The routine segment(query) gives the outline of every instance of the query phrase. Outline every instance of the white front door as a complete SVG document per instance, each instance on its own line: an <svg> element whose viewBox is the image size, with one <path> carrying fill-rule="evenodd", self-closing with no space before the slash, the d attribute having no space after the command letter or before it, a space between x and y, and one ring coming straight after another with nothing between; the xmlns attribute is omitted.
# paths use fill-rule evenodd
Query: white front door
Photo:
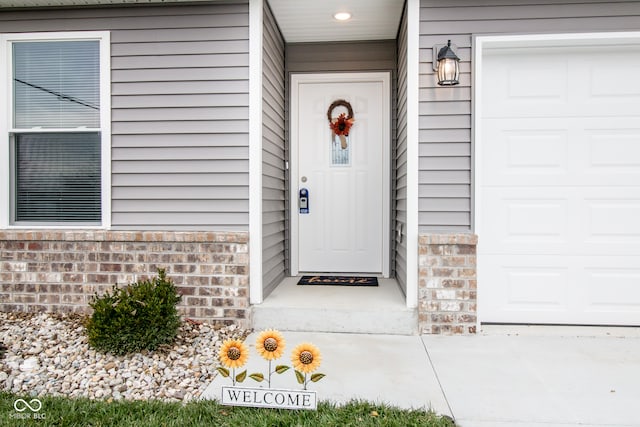
<svg viewBox="0 0 640 427"><path fill-rule="evenodd" d="M294 75L292 79L291 126L291 272L376 273L388 276L389 230L389 148L390 144L389 73L355 73L353 74ZM329 107L337 100L344 100L352 106L354 122L345 140L333 136L327 115ZM308 191L308 212L300 209L300 192L303 188ZM331 111L333 119L349 111L343 106L338 106Z"/></svg>

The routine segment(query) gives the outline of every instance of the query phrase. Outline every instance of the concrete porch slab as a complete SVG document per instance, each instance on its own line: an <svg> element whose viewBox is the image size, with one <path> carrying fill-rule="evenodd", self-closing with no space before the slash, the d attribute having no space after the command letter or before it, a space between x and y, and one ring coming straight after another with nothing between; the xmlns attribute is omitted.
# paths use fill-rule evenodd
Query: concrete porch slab
<svg viewBox="0 0 640 427"><path fill-rule="evenodd" d="M395 280L379 278L379 287L333 286L297 286L299 277L287 277L261 304L253 305L253 326L255 330L274 328L284 331L308 331L345 333L413 335L417 333L418 325L417 309L407 308L405 298Z"/></svg>

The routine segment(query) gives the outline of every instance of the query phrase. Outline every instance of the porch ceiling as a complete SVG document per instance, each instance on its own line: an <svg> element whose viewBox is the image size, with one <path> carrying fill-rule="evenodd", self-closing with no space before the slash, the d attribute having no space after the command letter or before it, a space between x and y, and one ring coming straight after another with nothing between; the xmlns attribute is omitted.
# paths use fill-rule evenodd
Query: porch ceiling
<svg viewBox="0 0 640 427"><path fill-rule="evenodd" d="M395 39L398 31L404 0L324 0L320 1L308 0L268 0L280 28L286 41L290 43L303 42L338 41L371 40ZM352 19L341 23L332 17L337 12L348 12L352 14Z"/></svg>

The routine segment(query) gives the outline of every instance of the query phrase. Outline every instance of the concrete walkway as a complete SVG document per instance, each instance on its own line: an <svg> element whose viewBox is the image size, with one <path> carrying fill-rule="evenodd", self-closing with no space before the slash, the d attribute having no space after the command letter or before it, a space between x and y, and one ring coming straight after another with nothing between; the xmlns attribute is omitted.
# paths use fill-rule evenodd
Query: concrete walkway
<svg viewBox="0 0 640 427"><path fill-rule="evenodd" d="M465 427L504 426L640 426L640 338L635 330L620 330L626 337L615 337L606 335L577 337L569 332L564 336L551 336L553 329L541 328L540 333L529 331L524 335L509 335L501 334L467 337L426 336L422 338L458 425Z"/></svg>
<svg viewBox="0 0 640 427"><path fill-rule="evenodd" d="M317 383L310 384L309 389L317 391L319 399L342 403L355 399L384 403L403 408L431 409L438 413L452 417L460 427L517 426L640 426L640 329L617 329L613 334L622 333L621 337L601 332L577 338L575 332L544 328L514 332L496 332L486 335L457 337L435 336L412 336L282 332L287 342L286 354L278 363L290 365L289 353L297 344L307 341L314 343L322 352L323 360L319 371L328 375ZM252 351L247 367L249 372L267 372L267 363L255 353L255 332L246 341ZM291 370L284 374L272 376L272 388L300 389ZM203 394L203 398L219 399L222 385L230 385L231 379L218 376ZM260 386L248 378L243 386Z"/></svg>
<svg viewBox="0 0 640 427"><path fill-rule="evenodd" d="M324 333L282 332L286 341L285 354L277 363L291 366L290 355L294 347L303 342L311 342L319 348L322 354L322 363L318 371L327 375L320 382L309 384L309 389L317 392L319 400L326 400L338 403L344 403L355 398L375 402L382 402L405 408L431 408L438 413L451 415L430 363L422 341L419 336L351 334ZM250 348L250 358L246 366L249 372L267 372L267 362L260 358L255 351L255 341L258 335L254 332L244 341ZM294 372L290 370L283 375L272 375L272 388L299 389L302 387L296 382ZM217 376L202 397L220 399L221 395L221 386L231 385L231 379ZM260 385L248 378L242 385L251 387Z"/></svg>

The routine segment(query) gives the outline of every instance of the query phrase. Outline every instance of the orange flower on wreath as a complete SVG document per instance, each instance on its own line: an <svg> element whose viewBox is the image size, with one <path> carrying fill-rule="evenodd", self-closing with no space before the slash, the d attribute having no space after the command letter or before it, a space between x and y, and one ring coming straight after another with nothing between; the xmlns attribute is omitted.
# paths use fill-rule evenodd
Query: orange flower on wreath
<svg viewBox="0 0 640 427"><path fill-rule="evenodd" d="M335 135L341 136L339 135L348 136L350 129L354 122L354 118L347 118L347 115L345 113L341 113L337 118L330 122L330 127Z"/></svg>

